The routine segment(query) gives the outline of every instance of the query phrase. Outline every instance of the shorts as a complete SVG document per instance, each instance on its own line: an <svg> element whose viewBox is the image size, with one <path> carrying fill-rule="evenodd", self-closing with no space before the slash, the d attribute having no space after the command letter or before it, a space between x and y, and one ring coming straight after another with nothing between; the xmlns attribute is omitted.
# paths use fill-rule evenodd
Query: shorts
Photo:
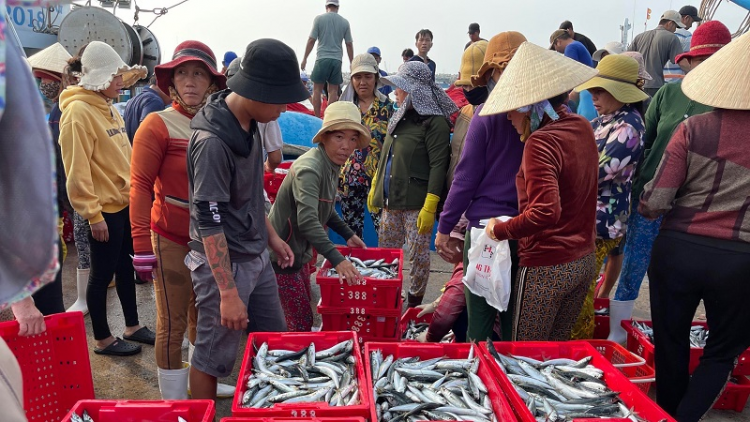
<svg viewBox="0 0 750 422"><path fill-rule="evenodd" d="M198 370L215 377L225 377L231 375L238 352L239 344L243 331L229 329L221 325L220 302L220 293L204 253L190 251L185 258L185 264L190 270L196 298L197 320L197 335L191 363ZM279 298L275 274L271 265L268 252L264 251L262 255L248 262L232 263L232 270L240 298L247 307L249 322L248 328L252 332L283 332L287 331L284 313Z"/></svg>
<svg viewBox="0 0 750 422"><path fill-rule="evenodd" d="M316 84L323 84L327 83L333 85L341 85L343 82L342 69L342 61L328 58L324 58L316 60L310 79Z"/></svg>

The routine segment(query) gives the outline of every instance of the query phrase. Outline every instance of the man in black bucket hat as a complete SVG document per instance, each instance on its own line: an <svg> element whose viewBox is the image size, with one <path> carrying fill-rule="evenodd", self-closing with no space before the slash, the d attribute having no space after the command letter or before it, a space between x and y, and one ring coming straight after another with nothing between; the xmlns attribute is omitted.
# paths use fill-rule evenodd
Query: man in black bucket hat
<svg viewBox="0 0 750 422"><path fill-rule="evenodd" d="M184 260L191 272L198 313L197 335L190 373L191 397L215 399L217 378L229 376L233 368L243 330L282 332L287 329L267 248L271 248L279 258L278 266L285 268L295 261L291 249L275 232L265 216L263 196L263 161L261 140L256 125L276 120L286 108L286 104L304 100L310 95L299 82L298 64L294 51L279 40L261 39L249 44L238 72L226 82L229 89L210 95L207 103L190 122L193 133L188 146L188 165L191 250Z"/></svg>

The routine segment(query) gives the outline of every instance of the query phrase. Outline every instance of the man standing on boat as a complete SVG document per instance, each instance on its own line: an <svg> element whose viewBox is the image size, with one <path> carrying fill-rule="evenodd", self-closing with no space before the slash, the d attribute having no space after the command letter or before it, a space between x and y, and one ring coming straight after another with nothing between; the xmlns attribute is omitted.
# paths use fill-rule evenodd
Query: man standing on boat
<svg viewBox="0 0 750 422"><path fill-rule="evenodd" d="M326 13L316 16L306 47L304 57L300 66L303 71L306 67L307 60L317 40L318 43L314 67L310 77L314 83L312 101L315 115L321 118L321 95L325 85L327 84L328 100L329 105L339 99L339 86L344 82L341 69L343 53L341 42L345 42L350 65L353 59L353 44L349 22L338 14L339 0L326 0Z"/></svg>

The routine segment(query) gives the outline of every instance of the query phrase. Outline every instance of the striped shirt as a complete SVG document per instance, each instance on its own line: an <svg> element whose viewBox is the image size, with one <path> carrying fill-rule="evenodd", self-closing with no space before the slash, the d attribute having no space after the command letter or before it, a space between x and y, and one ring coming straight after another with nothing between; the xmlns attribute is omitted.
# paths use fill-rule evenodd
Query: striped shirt
<svg viewBox="0 0 750 422"><path fill-rule="evenodd" d="M681 67L670 60L664 67L663 71L665 83L670 83L680 81L685 74ZM681 44L684 52L689 51L692 37L692 33L684 29L679 28L674 32Z"/></svg>

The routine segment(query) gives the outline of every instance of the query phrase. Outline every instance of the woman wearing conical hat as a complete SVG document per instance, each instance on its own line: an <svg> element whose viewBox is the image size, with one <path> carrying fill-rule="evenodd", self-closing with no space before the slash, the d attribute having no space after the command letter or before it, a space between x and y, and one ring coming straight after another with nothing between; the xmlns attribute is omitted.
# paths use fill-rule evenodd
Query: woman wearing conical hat
<svg viewBox="0 0 750 422"><path fill-rule="evenodd" d="M654 331L656 378L659 385L669 386L657 391L657 403L680 422L698 421L711 407L727 383L738 356L750 346L750 308L746 305L750 292L750 188L750 153L750 69L746 65L750 59L750 32L723 47L687 75L682 82L682 91L689 99L715 108L710 112L693 116L678 125L666 149L654 179L646 184L638 211L646 218L653 219L663 215L660 231L654 243L649 270L651 313ZM710 332L699 365L689 377L689 331L700 300L704 302Z"/></svg>
<svg viewBox="0 0 750 422"><path fill-rule="evenodd" d="M517 299L514 310L513 340L567 341L581 308L595 270L594 250L597 192L598 154L592 126L584 117L570 113L564 103L572 89L595 76L598 71L547 49L526 42L521 45L485 104L479 116L507 112L507 116L525 143L521 166L516 180L520 215L503 222L491 219L486 228L488 236L499 240L518 239L520 264Z"/></svg>

